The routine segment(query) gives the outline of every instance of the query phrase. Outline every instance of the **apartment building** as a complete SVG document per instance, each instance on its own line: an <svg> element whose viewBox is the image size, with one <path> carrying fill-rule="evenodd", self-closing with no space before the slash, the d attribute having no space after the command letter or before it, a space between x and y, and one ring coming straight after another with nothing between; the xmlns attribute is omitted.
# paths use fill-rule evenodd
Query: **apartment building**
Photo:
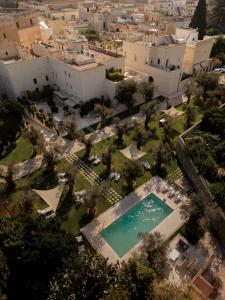
<svg viewBox="0 0 225 300"><path fill-rule="evenodd" d="M183 63L182 66L183 71L188 74L197 74L200 72L206 71L210 71L213 67L211 58L210 57L211 50L213 45L214 39L213 37L209 37L206 39L202 40L198 40L198 33L197 29L187 28L177 28L176 31L176 38L179 39L186 41L186 45Z"/></svg>
<svg viewBox="0 0 225 300"><path fill-rule="evenodd" d="M175 94L179 90L179 86L182 75L182 65L185 51L186 43L180 40L177 40L171 36L164 36L160 37L152 35L144 37L144 40L135 42L131 41L124 41L123 46L123 54L125 57L125 64L126 66L143 73L145 73L153 77L155 86L158 93L165 96L169 96Z"/></svg>

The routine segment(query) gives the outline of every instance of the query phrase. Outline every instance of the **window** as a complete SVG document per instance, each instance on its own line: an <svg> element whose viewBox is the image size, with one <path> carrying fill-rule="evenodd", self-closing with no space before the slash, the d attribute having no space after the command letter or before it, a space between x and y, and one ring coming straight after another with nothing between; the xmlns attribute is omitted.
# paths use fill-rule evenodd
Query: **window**
<svg viewBox="0 0 225 300"><path fill-rule="evenodd" d="M65 72L67 71L64 71L65 77L67 73Z"/></svg>
<svg viewBox="0 0 225 300"><path fill-rule="evenodd" d="M46 77L46 81L49 81L49 77L46 75L45 79Z"/></svg>
<svg viewBox="0 0 225 300"><path fill-rule="evenodd" d="M33 25L33 21L34 20L30 19L30 25Z"/></svg>
<svg viewBox="0 0 225 300"><path fill-rule="evenodd" d="M19 26L19 22L16 22L16 24L17 28L21 27Z"/></svg>
<svg viewBox="0 0 225 300"><path fill-rule="evenodd" d="M160 59L158 59L158 64L160 64Z"/></svg>
<svg viewBox="0 0 225 300"><path fill-rule="evenodd" d="M166 67L167 69L168 65L169 60L167 58L166 63Z"/></svg>
<svg viewBox="0 0 225 300"><path fill-rule="evenodd" d="M4 32L3 35L4 39L6 39L6 34Z"/></svg>
<svg viewBox="0 0 225 300"><path fill-rule="evenodd" d="M153 62L153 58L151 58L151 65Z"/></svg>
<svg viewBox="0 0 225 300"><path fill-rule="evenodd" d="M36 88L36 92L39 92L39 88Z"/></svg>
<svg viewBox="0 0 225 300"><path fill-rule="evenodd" d="M8 52L6 50L5 55L8 56Z"/></svg>
<svg viewBox="0 0 225 300"><path fill-rule="evenodd" d="M37 84L37 79L35 77L33 80L34 84Z"/></svg>
<svg viewBox="0 0 225 300"><path fill-rule="evenodd" d="M70 77L70 73L68 73L69 79Z"/></svg>

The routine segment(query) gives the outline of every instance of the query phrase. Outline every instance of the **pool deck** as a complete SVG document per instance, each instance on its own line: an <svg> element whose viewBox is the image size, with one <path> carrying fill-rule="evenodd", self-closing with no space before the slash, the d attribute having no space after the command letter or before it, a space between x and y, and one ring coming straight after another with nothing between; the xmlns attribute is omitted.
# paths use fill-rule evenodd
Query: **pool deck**
<svg viewBox="0 0 225 300"><path fill-rule="evenodd" d="M102 230L106 228L123 215L129 210L133 207L139 202L152 193L156 195L160 199L173 209L172 213L166 217L163 221L154 228L151 232L152 233L156 231L160 232L163 236L164 240L166 240L176 232L185 222L184 218L182 216L181 211L181 207L185 202L189 200L186 196L182 196L183 200L178 204L174 204L174 199L168 197L167 193L162 193L163 187L168 183L160 178L155 176L131 193L118 202L81 229L82 234L84 235L96 251L101 254L108 259L110 263L115 263L123 261L126 261L137 252L139 248L142 245L143 241L142 239L122 257L119 257L115 251L111 247L104 239L100 234Z"/></svg>

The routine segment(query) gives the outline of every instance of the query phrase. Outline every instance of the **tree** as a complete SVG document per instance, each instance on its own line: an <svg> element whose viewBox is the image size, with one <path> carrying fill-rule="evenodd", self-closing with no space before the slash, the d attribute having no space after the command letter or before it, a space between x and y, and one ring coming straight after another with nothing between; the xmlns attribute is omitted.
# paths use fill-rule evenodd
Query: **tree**
<svg viewBox="0 0 225 300"><path fill-rule="evenodd" d="M88 159L88 157L89 157L91 153L92 145L93 140L91 136L87 138L88 137L85 137L83 138L83 142L85 146L85 148L84 159Z"/></svg>
<svg viewBox="0 0 225 300"><path fill-rule="evenodd" d="M165 244L164 242L163 244L163 236L158 232L153 232L155 233L147 234L142 234L143 238L143 245L140 247L138 257L139 261L144 265L150 267L148 268L152 268L157 275L158 278L162 279L165 275L166 268L167 264L166 253L167 248Z"/></svg>
<svg viewBox="0 0 225 300"><path fill-rule="evenodd" d="M68 265L70 257L77 256L78 248L75 240L73 236L68 234L61 229L61 224L56 220L46 221L43 217L37 216L35 212L29 212L21 206L9 217L2 217L0 220L0 249L6 258L9 271L9 278L7 282L7 286L4 291L9 299L26 299L43 300L47 297L49 290L49 282L55 273Z"/></svg>
<svg viewBox="0 0 225 300"><path fill-rule="evenodd" d="M106 165L106 172L108 175L111 171L112 159L112 147L110 144L106 152L104 153L103 154L103 164Z"/></svg>
<svg viewBox="0 0 225 300"><path fill-rule="evenodd" d="M154 151L155 159L155 169L158 175L159 174L160 174L162 170L163 164L167 164L165 163L169 162L171 154L165 146L161 143Z"/></svg>
<svg viewBox="0 0 225 300"><path fill-rule="evenodd" d="M0 249L0 300L7 286L7 282L9 277L9 269L8 267L6 258L3 252Z"/></svg>
<svg viewBox="0 0 225 300"><path fill-rule="evenodd" d="M124 142L123 139L123 135L127 132L128 128L127 123L121 123L119 118L117 118L119 117L115 118L115 126L117 138L117 143L118 145L123 146Z"/></svg>
<svg viewBox="0 0 225 300"><path fill-rule="evenodd" d="M52 146L54 147L50 147L44 151L44 160L46 164L46 169L48 173L50 173L54 172L54 168L57 160L59 157L60 149L56 146Z"/></svg>
<svg viewBox="0 0 225 300"><path fill-rule="evenodd" d="M173 121L171 117L167 117L166 122L163 123L163 134L164 132L163 138L163 142L168 144L171 148L173 148L172 145L172 133L173 127L172 129L173 123Z"/></svg>
<svg viewBox="0 0 225 300"><path fill-rule="evenodd" d="M96 207L97 203L101 198L102 200L103 195L100 187L99 186L95 186L89 191L84 200L84 203L85 205L88 209L88 213L90 217L94 217L96 213Z"/></svg>
<svg viewBox="0 0 225 300"><path fill-rule="evenodd" d="M198 85L196 81L190 81L189 83L185 85L184 95L185 94L187 98L187 104L189 104L192 96L194 97L200 92L199 89Z"/></svg>
<svg viewBox="0 0 225 300"><path fill-rule="evenodd" d="M139 149L140 151L142 144L143 146L146 142L148 138L148 137L147 133L140 128L141 127L136 127L135 130L133 138L134 141L136 141L138 151Z"/></svg>
<svg viewBox="0 0 225 300"><path fill-rule="evenodd" d="M38 151L38 147L43 148L44 142L43 136L32 126L30 126L25 132L24 134L26 138L28 138L31 144L32 144L33 150L33 157L37 155Z"/></svg>
<svg viewBox="0 0 225 300"><path fill-rule="evenodd" d="M119 286L128 292L128 298L132 300L143 299L152 299L153 295L153 289L152 287L153 283L154 278L155 280L155 275L153 270L147 266L143 265L141 265L138 261L134 259L130 259L127 263L122 263L121 269L119 273Z"/></svg>
<svg viewBox="0 0 225 300"><path fill-rule="evenodd" d="M212 28L216 28L218 33L225 33L225 0L214 0L212 4L212 6L213 6L209 16L209 23Z"/></svg>
<svg viewBox="0 0 225 300"><path fill-rule="evenodd" d="M218 37L214 43L211 51L210 57L216 57L220 58L222 54L223 56L225 52L225 39L222 34L221 36Z"/></svg>
<svg viewBox="0 0 225 300"><path fill-rule="evenodd" d="M70 165L70 167L66 169L66 178L68 179L68 183L67 181L69 188L68 192L70 196L71 195L72 195L75 183L75 178L77 171L76 167L74 165Z"/></svg>
<svg viewBox="0 0 225 300"><path fill-rule="evenodd" d="M107 117L111 115L112 111L112 109L108 107L107 107L103 104L95 104L95 112L100 115L101 119L101 126L103 127L105 126Z"/></svg>
<svg viewBox="0 0 225 300"><path fill-rule="evenodd" d="M207 23L206 21L207 9L206 0L199 0L190 24L189 26L192 28L197 28L199 32L199 38L201 41L204 37L206 30Z"/></svg>
<svg viewBox="0 0 225 300"><path fill-rule="evenodd" d="M124 179L127 184L128 188L129 191L133 190L134 183L137 178L138 177L142 175L142 169L140 165L137 161L130 161L126 163L122 171Z"/></svg>
<svg viewBox="0 0 225 300"><path fill-rule="evenodd" d="M203 100L205 100L207 96L207 92L210 91L216 90L218 87L218 74L214 73L201 73L196 79L196 83L200 86L201 86L203 90L202 92Z"/></svg>
<svg viewBox="0 0 225 300"><path fill-rule="evenodd" d="M7 173L5 177L4 176L6 183L6 192L9 193L13 191L16 185L14 179L14 168L13 164L9 164L7 167Z"/></svg>
<svg viewBox="0 0 225 300"><path fill-rule="evenodd" d="M194 123L196 115L196 111L195 107L189 104L188 104L186 105L185 105L184 109L185 115L186 125L186 129L190 128L192 124L193 121Z"/></svg>
<svg viewBox="0 0 225 300"><path fill-rule="evenodd" d="M152 81L148 81L150 82L141 82L138 87L139 92L142 94L145 101L148 102L152 100L154 93L154 85Z"/></svg>
<svg viewBox="0 0 225 300"><path fill-rule="evenodd" d="M181 289L175 285L170 283L165 283L161 284L155 284L154 287L154 300L190 300L191 298L190 296Z"/></svg>
<svg viewBox="0 0 225 300"><path fill-rule="evenodd" d="M118 101L126 105L130 113L132 112L135 102L134 94L137 92L137 83L133 80L124 80L119 83L116 94L116 99L117 97Z"/></svg>
<svg viewBox="0 0 225 300"><path fill-rule="evenodd" d="M50 294L47 300L77 299L84 300L103 299L111 291L112 287L115 283L117 278L117 266L109 264L107 260L103 256L96 254L92 254L90 253L81 255L79 261L75 260L71 261L71 265L63 272L59 273L57 277L51 282L50 289Z"/></svg>
<svg viewBox="0 0 225 300"><path fill-rule="evenodd" d="M141 111L145 116L144 126L146 130L149 128L148 125L150 121L152 116L156 111L157 108L156 103L157 102L153 101L148 103L147 103L141 107Z"/></svg>

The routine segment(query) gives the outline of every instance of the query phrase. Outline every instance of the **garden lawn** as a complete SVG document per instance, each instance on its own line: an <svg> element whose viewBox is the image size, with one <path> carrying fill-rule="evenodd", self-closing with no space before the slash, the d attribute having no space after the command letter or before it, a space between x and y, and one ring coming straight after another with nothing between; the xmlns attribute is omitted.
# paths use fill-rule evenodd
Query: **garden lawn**
<svg viewBox="0 0 225 300"><path fill-rule="evenodd" d="M0 164L3 165L5 165L19 163L26 160L31 158L32 154L32 145L28 139L22 136L20 136L17 141L16 143L16 147L4 158L1 161L0 159Z"/></svg>
<svg viewBox="0 0 225 300"><path fill-rule="evenodd" d="M151 137L143 147L142 145L141 151L148 153L141 158L140 157L139 161L148 161L152 167L155 163L154 152L160 144L162 140L163 136L163 129L159 125L159 120L165 116L165 113L159 113L155 114L151 121L149 126L149 130L151 134ZM121 171L125 165L125 163L129 161L119 150L115 150L112 155L112 171L116 171L121 172ZM101 155L109 146L113 144L116 139L116 135L111 137L94 145L93 144L91 152L92 154ZM173 132L172 132L175 144L175 138L179 136L184 130L184 115L180 115L180 116L174 119L173 126ZM121 196L125 196L127 193L124 181L122 177L119 182L111 181L111 187L115 189ZM141 185L155 175L150 171L145 171L143 167L143 174L141 177L137 178L135 188ZM165 167L165 178L172 172L178 168L177 161L173 158ZM124 136L125 147L129 145L134 142L132 138L135 132L135 127L131 127L128 131ZM92 164L88 165L100 176L104 177L106 167L102 162L97 167ZM81 160L85 152L84 149L77 153ZM139 125L143 131L145 130L143 124Z"/></svg>

